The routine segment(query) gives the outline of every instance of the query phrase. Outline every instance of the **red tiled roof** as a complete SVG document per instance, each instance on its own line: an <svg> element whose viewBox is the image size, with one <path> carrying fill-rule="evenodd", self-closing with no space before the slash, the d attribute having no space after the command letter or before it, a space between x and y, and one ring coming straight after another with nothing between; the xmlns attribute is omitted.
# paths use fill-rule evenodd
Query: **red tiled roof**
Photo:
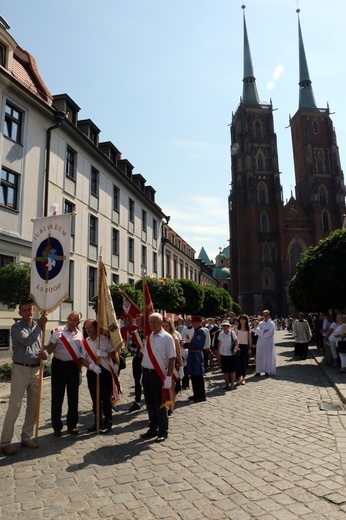
<svg viewBox="0 0 346 520"><path fill-rule="evenodd" d="M21 59L14 53L13 65L12 72L13 76L29 90L46 102L51 106L52 100L52 96L43 81L39 74L35 59L26 51L18 47L19 52L24 55L26 59Z"/></svg>

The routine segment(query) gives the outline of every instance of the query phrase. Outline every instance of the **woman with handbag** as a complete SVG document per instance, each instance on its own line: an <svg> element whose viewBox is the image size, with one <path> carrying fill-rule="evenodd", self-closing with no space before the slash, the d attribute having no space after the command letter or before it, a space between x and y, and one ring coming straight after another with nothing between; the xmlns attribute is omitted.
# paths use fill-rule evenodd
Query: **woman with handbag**
<svg viewBox="0 0 346 520"><path fill-rule="evenodd" d="M221 326L222 330L218 337L218 347L217 356L221 366L221 370L224 376L224 390L234 390L235 388L236 354L238 350L238 340L235 332L230 327L230 323L227 321L222 321Z"/></svg>
<svg viewBox="0 0 346 520"><path fill-rule="evenodd" d="M341 362L341 366L340 373L346 373L346 325L344 321L344 317L342 313L338 313L336 317L336 323L337 327L335 329L333 333L336 342L336 346L340 357Z"/></svg>

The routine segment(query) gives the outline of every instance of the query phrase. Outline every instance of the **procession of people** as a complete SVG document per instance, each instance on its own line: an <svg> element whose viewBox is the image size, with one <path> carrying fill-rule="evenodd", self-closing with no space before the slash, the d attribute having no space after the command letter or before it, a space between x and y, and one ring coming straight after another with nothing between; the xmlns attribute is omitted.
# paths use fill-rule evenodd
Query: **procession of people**
<svg viewBox="0 0 346 520"><path fill-rule="evenodd" d="M205 380L207 370L217 370L224 376L222 388L226 391L236 389L246 384L246 377L250 370L249 359L254 359L253 377L276 377L276 359L274 335L276 327L268 309L264 309L261 316L249 316L242 314L238 317L232 312L222 317L206 318L199 316L178 317L176 321L157 312L151 313L148 317L149 330L145 331L143 312L138 313L131 321L131 329L127 337L126 350L132 357L132 367L134 382L134 403L126 412L133 413L142 410L141 398L143 393L150 428L139 436L143 440L156 438L156 442L164 442L169 436L169 416L173 411L177 390L192 403L199 403L207 400ZM6 455L14 455L18 449L12 445L15 422L19 414L23 397L27 393L27 407L21 437L21 446L31 449L38 447L37 438L32 437L38 404L38 368L41 362L53 353L51 369L51 423L54 436L60 437L64 428L63 405L66 390L67 396L66 428L68 434L75 436L82 432L78 429L79 390L83 367L87 369L87 381L94 418L93 423L86 429L86 433L110 434L112 430L112 411L117 390L121 393L117 356L107 331L98 331L98 322L94 319L86 319L82 328L80 312L73 311L67 316L66 325L53 330L44 347L42 343L42 330L47 322L47 315L43 312L37 322L33 319L34 309L32 303L24 302L19 307L20 320L13 325L11 331L13 346L13 368L10 399L1 434L1 450ZM308 344L312 336L310 326L303 313L299 313L299 317L292 322L292 334L294 342L294 355L306 360L308 353ZM346 328L343 315L339 313L335 325L331 324L328 336L336 341L346 337ZM346 372L346 354L342 360L342 371ZM182 394L181 388L185 390L192 389L192 395ZM207 350L208 363L204 362Z"/></svg>

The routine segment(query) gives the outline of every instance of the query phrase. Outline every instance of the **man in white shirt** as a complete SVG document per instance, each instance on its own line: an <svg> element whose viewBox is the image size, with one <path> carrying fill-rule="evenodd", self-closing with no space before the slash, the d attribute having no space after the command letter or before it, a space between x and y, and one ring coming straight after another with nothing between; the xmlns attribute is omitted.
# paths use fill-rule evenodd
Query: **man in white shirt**
<svg viewBox="0 0 346 520"><path fill-rule="evenodd" d="M143 379L142 377L143 390L149 418L149 429L146 433L141 434L141 438L146 439L157 437L156 442L162 442L168 437L168 412L165 402L165 395L169 394L172 381L172 375L176 356L176 352L173 337L162 328L163 319L161 314L157 313L152 313L149 318L149 323L152 333L147 337L143 352L142 365Z"/></svg>

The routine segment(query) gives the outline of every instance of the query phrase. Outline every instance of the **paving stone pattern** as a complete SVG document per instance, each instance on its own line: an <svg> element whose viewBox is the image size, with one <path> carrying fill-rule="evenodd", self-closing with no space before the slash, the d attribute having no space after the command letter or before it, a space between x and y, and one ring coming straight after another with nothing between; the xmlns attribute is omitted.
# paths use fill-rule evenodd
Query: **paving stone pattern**
<svg viewBox="0 0 346 520"><path fill-rule="evenodd" d="M250 367L247 384L231 392L224 392L222 375L216 367L206 375L207 399L205 403L192 404L187 398L191 391L185 391L178 397L176 409L169 421L169 438L162 444L138 438L148 427L146 409L131 414L126 412L133 401L133 390L131 364L122 372L121 380L124 393L115 413L112 433L108 435L87 434L85 430L93 421L85 376L81 387L80 408L80 434L77 438L64 433L61 438L53 437L50 423L50 380L44 380L39 433L39 450L21 448L14 457L0 456L0 520L77 519L103 518L118 520L180 519L185 520L248 520L252 519L273 520L346 520L346 411L320 410L320 402L339 404L344 400L346 376L321 365L321 353L313 348L306 362L293 359L293 344L291 334L280 330L276 334L278 371L276 378L255 378ZM7 408L9 385L0 385L0 426ZM23 410L16 426L14 444L18 444Z"/></svg>

